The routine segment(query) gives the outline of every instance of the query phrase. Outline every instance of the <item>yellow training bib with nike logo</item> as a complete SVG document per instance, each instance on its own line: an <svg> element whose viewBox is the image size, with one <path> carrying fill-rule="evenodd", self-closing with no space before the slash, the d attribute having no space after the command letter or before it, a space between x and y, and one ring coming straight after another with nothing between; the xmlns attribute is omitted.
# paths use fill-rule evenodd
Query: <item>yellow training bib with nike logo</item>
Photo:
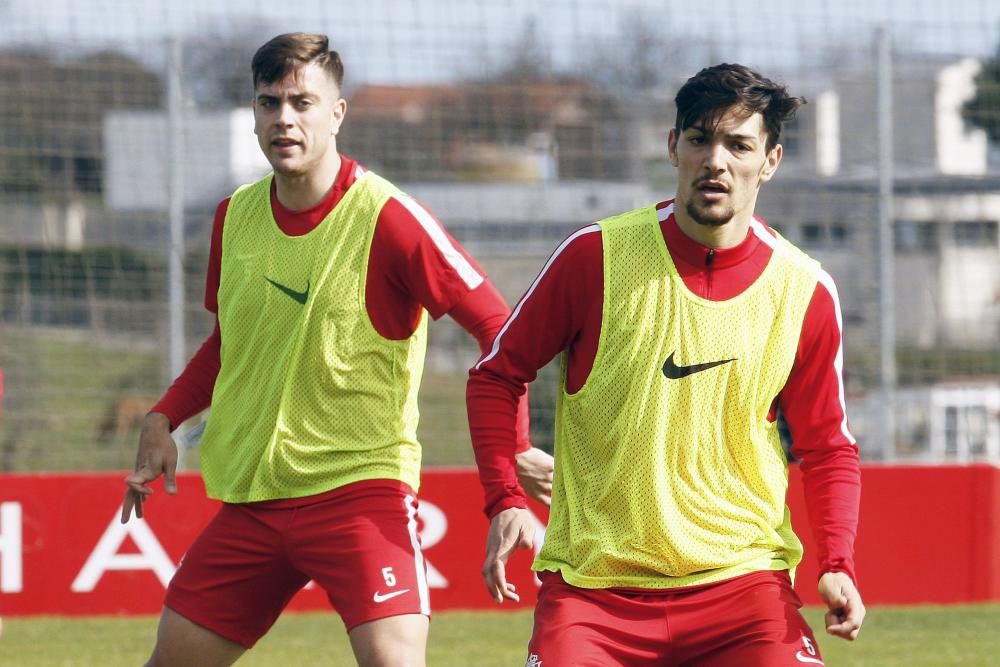
<svg viewBox="0 0 1000 667"><path fill-rule="evenodd" d="M289 237L280 230L272 214L270 195L272 175L238 190L230 200L223 229L218 317L222 336L221 367L214 389L211 412L202 443L201 462L207 495L230 503L312 496L358 480L396 478L418 489L421 451L416 436L418 417L417 398L426 347L426 312L410 339L386 340L373 328L366 309L365 290L369 252L377 218L387 199L400 193L391 183L368 171L356 181L326 218L306 236Z"/></svg>
<svg viewBox="0 0 1000 667"><path fill-rule="evenodd" d="M666 249L655 208L648 207L599 222L603 246L604 296L602 328L594 365L584 386L574 395L561 391L557 408L553 499L545 540L533 569L559 571L569 584L586 588L622 587L660 589L714 582L758 570L794 570L803 550L791 527L786 503L787 467L776 424L767 417L792 368L805 313L819 276L819 264L780 237L773 239L774 253L762 274L745 292L721 303L701 298L686 288Z"/></svg>

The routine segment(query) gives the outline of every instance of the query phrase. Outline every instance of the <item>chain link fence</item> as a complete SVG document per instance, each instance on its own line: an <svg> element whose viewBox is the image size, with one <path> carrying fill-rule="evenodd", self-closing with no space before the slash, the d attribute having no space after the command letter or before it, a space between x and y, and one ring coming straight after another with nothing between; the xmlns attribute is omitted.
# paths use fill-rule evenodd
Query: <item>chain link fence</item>
<svg viewBox="0 0 1000 667"><path fill-rule="evenodd" d="M211 329L212 319L201 306L212 216L216 202L267 170L251 130L249 60L257 46L280 31L325 31L345 59L348 114L339 149L394 181L429 206L487 270L500 291L513 303L567 232L602 217L671 197L675 181L666 146L676 88L699 68L724 61L746 63L783 82L809 102L783 135L785 162L759 199L758 214L825 264L839 285L845 330L845 376L850 417L865 459L922 462L1000 460L1000 5L990 0L900 3L890 2L716 2L710 10L676 2L452 2L299 3L296 13L263 2L82 0L44 3L0 0L0 363L4 386L0 425L0 471L120 469L131 468L139 420ZM426 463L471 464L464 412L464 377L479 352L473 340L446 319L433 324L421 404ZM535 443L549 447L557 372L546 367L531 393Z"/></svg>

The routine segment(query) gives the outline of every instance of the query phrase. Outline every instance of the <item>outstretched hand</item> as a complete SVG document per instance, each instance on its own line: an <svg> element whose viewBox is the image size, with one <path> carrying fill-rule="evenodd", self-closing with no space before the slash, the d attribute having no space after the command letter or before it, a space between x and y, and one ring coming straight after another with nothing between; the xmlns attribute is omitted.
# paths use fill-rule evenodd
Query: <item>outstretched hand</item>
<svg viewBox="0 0 1000 667"><path fill-rule="evenodd" d="M825 616L826 629L828 634L852 641L856 639L861 628L866 612L862 599L854 583L848 575L842 572L827 572L820 578L818 586L819 595L826 605L828 610Z"/></svg>
<svg viewBox="0 0 1000 667"><path fill-rule="evenodd" d="M509 508L495 515L491 521L487 540L486 557L482 572L486 587L493 600L499 604L508 599L517 603L520 599L515 586L506 580L506 564L510 556L516 548L532 549L535 526L529 511L521 508Z"/></svg>
<svg viewBox="0 0 1000 667"><path fill-rule="evenodd" d="M147 415L143 422L136 462L135 471L124 480L127 487L120 521L127 524L134 509L136 518L143 518L143 503L154 491L147 485L162 474L166 491L171 494L176 494L176 480L177 450L169 430L169 422L166 415L154 412Z"/></svg>

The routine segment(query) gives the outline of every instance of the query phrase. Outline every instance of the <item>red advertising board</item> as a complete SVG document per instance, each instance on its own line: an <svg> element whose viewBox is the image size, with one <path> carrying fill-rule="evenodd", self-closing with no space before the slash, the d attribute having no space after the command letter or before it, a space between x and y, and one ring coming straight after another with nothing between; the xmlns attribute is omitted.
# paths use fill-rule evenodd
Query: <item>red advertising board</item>
<svg viewBox="0 0 1000 667"><path fill-rule="evenodd" d="M867 465L862 468L862 498L855 558L860 590L867 604L959 603L1000 600L1000 468L990 464L941 466L895 466ZM796 579L796 587L806 604L819 604L815 589L817 570L797 466L792 466L788 499L794 527L807 550Z"/></svg>
<svg viewBox="0 0 1000 667"><path fill-rule="evenodd" d="M184 551L215 512L218 503L206 499L200 476L190 473L179 475L179 494L169 497L159 484L146 506L146 519L119 524L124 473L114 474L78 474L0 475L0 615L63 614L146 614L159 612L165 587ZM1000 600L1000 468L981 466L863 468L863 499L857 551L857 566L862 592L868 604ZM482 495L475 472L468 469L431 469L424 472L420 509L421 533L434 609L493 608L480 579L487 523L481 511ZM795 582L806 603L816 604L816 568L798 472L793 465L789 501L796 530L806 544L806 556ZM516 554L507 571L523 597L519 609L534 604L535 580L529 569L531 553ZM324 609L329 606L323 591L308 586L292 602L291 609ZM532 510L538 520L538 544L544 534L545 508L533 504Z"/></svg>
<svg viewBox="0 0 1000 667"><path fill-rule="evenodd" d="M191 472L178 475L178 494L167 495L159 482L144 509L145 519L120 524L124 473L71 475L0 475L0 615L159 613L165 587L183 553L216 511L219 503L206 499L200 476ZM482 493L475 472L467 469L439 469L425 472L420 495L419 519L434 609L492 607L480 577L488 521L482 513ZM511 578L522 594L523 605L534 603L534 577L529 571L531 555L525 551L511 560ZM309 585L292 601L290 609L324 609L330 607L322 590ZM532 506L541 532L547 515L543 506Z"/></svg>

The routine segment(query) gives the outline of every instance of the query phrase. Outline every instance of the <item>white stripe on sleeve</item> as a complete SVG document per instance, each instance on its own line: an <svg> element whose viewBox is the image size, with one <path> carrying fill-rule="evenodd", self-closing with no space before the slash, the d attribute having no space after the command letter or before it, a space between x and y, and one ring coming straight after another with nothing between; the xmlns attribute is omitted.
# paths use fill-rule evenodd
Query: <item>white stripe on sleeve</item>
<svg viewBox="0 0 1000 667"><path fill-rule="evenodd" d="M838 292L834 281L828 272L821 268L817 272L817 280L829 293L834 304L836 321L838 329L839 343L834 362L834 367L842 418L840 426L841 432L851 444L856 444L856 440L849 430L846 405L845 390L843 379L843 324L842 315ZM780 249L775 238L760 221L755 218L751 222L751 228L755 235L776 252ZM793 255L793 259L799 256Z"/></svg>
<svg viewBox="0 0 1000 667"><path fill-rule="evenodd" d="M404 207L411 213L431 239L450 265L470 289L476 289L485 279L453 245L445 233L439 222L423 207L409 196L403 195L397 198Z"/></svg>
<svg viewBox="0 0 1000 667"><path fill-rule="evenodd" d="M657 210L658 219L661 223L665 221L673 214L675 202L670 202L668 205L661 209Z"/></svg>
<svg viewBox="0 0 1000 667"><path fill-rule="evenodd" d="M600 226L595 223L578 230L565 239L554 251L521 299L503 326L494 339L490 352L479 361L475 366L477 370L485 363L497 355L499 350L501 339L511 324L519 315L523 305L530 297L551 265L564 249L576 239L585 234L600 232Z"/></svg>
<svg viewBox="0 0 1000 667"><path fill-rule="evenodd" d="M842 315L838 292L832 277L829 273L821 269L818 276L818 280L828 291L833 301L840 340L834 362L835 368L835 373L838 385L838 395L842 413L841 431L851 444L856 444L856 440L851 433L848 426L846 405L845 390L843 379L843 326Z"/></svg>
<svg viewBox="0 0 1000 667"><path fill-rule="evenodd" d="M750 227L752 231L756 236L773 250L777 249L776 239L758 219L752 217Z"/></svg>

